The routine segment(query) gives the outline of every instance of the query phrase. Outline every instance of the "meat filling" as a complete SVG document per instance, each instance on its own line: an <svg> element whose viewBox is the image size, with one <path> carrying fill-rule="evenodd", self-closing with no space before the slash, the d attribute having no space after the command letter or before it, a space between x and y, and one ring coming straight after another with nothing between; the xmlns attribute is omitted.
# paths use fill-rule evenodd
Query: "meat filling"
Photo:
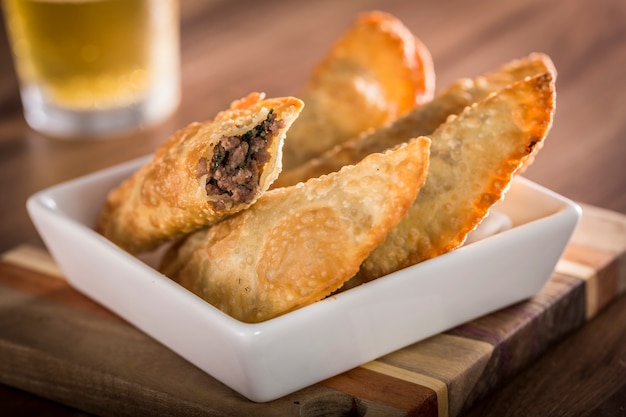
<svg viewBox="0 0 626 417"><path fill-rule="evenodd" d="M207 195L214 204L215 209L220 210L227 209L238 203L250 203L258 192L260 175L263 167L270 159L270 155L267 149L284 124L284 120L276 120L276 115L271 109L266 119L250 130L239 136L223 136L215 147L210 161L204 157L200 159L197 169L197 177L207 175L205 187Z"/></svg>

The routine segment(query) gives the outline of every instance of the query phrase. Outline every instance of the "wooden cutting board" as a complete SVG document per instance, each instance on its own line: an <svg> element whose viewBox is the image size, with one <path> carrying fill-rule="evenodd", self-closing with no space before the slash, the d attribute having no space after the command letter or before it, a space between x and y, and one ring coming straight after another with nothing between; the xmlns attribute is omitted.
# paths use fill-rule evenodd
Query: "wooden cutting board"
<svg viewBox="0 0 626 417"><path fill-rule="evenodd" d="M0 382L95 414L122 416L150 415L289 416L346 415L390 416L455 416L519 372L555 342L593 317L626 289L626 216L590 206L584 206L582 220L550 280L540 293L528 300L472 321L280 399L262 405L251 402L214 379L115 315L69 287L60 271L45 251L27 246L18 247L1 256L0 265Z"/></svg>

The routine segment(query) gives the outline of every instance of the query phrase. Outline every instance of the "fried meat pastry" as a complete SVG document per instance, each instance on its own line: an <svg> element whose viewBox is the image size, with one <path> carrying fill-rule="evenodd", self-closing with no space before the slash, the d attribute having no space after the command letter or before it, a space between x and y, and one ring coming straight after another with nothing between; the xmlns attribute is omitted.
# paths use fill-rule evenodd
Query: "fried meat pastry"
<svg viewBox="0 0 626 417"><path fill-rule="evenodd" d="M233 102L228 110L220 112L213 120L201 123L193 123L174 134L156 151L152 160L110 193L97 222L97 231L130 253L139 253L154 249L164 242L181 236L203 226L209 225L228 215L235 213L251 205L277 177L281 169L282 147L286 132L301 111L303 104L299 99L289 97L265 99L262 94L253 93L246 97Z"/></svg>
<svg viewBox="0 0 626 417"><path fill-rule="evenodd" d="M550 58L546 54L534 53L524 58L512 61L494 71L472 79L461 79L436 95L431 101L416 107L410 112L394 121L375 130L347 141L296 167L282 171L272 188L292 185L302 181L338 170L345 165L354 164L370 153L383 151L414 137L432 134L449 116L458 114L466 107L528 76L532 76L548 72L556 78L556 70Z"/></svg>
<svg viewBox="0 0 626 417"><path fill-rule="evenodd" d="M430 51L395 17L379 11L360 14L351 28L336 41L325 57L317 66L300 96L306 105L301 115L290 131L284 150L284 169L294 168L336 145L369 129L377 127L396 118L422 103L431 99L434 93L435 75Z"/></svg>
<svg viewBox="0 0 626 417"><path fill-rule="evenodd" d="M260 322L312 303L326 297L357 273L360 264L405 214L424 183L427 171L430 141L426 138L418 138L384 154L373 154L356 165L343 167L341 171L294 186L268 191L252 206L210 227L194 233L181 243L172 247L164 257L161 272L236 319L247 322Z"/></svg>
<svg viewBox="0 0 626 417"><path fill-rule="evenodd" d="M554 78L550 72L522 80L496 93L464 110L458 117L452 117L433 133L428 178L419 195L403 219L389 234L384 242L372 252L364 262L352 286L355 282L365 282L450 251L462 245L469 232L475 228L488 213L491 206L503 197L513 177L528 157L536 153L551 127L555 105Z"/></svg>

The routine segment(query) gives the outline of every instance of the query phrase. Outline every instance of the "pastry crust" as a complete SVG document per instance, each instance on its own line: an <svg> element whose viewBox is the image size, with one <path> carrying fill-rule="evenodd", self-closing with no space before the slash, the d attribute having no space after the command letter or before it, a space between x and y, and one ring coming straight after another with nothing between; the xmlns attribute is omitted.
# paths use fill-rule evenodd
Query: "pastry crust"
<svg viewBox="0 0 626 417"><path fill-rule="evenodd" d="M166 241L174 239L201 227L212 224L225 217L248 207L262 194L277 177L281 169L282 147L286 131L298 116L303 106L299 99L289 97L266 99L260 93L253 93L243 99L234 101L228 110L220 112L213 120L201 123L193 123L174 134L156 151L152 160L110 193L97 222L96 230L121 247L131 253L150 251ZM218 200L229 197L227 189L214 194L207 191L207 174L198 171L202 160L209 165L215 149L222 138L246 134L269 118L271 112L277 120L282 120L275 134L268 134L267 147L269 158L260 165L257 178L250 178L248 186L251 191L246 200L229 202L220 206Z"/></svg>
<svg viewBox="0 0 626 417"><path fill-rule="evenodd" d="M370 129L378 127L404 114L418 105L431 99L434 92L435 74L430 51L411 32L404 24L392 15L377 10L360 14L354 23L333 45L324 58L316 67L300 97L307 104L301 116L292 128L284 149L284 169L294 168L327 150Z"/></svg>
<svg viewBox="0 0 626 417"><path fill-rule="evenodd" d="M269 319L319 300L335 291L358 271L359 265L406 213L426 179L430 141L426 138L418 138L386 154L373 154L357 165L344 167L341 171L297 185L267 192L251 207L210 227L194 233L165 255L161 271L188 289L231 316L246 322L257 322Z"/></svg>
<svg viewBox="0 0 626 417"><path fill-rule="evenodd" d="M292 185L325 174L339 170L342 166L356 163L370 153L383 151L399 144L413 137L432 134L451 115L457 115L466 107L528 76L533 76L548 72L556 79L556 70L550 58L546 54L534 53L526 57L508 63L494 71L472 79L460 79L439 93L430 101L414 108L407 114L388 124L349 140L300 165L291 169L285 168L271 188ZM532 163L529 158L525 165Z"/></svg>
<svg viewBox="0 0 626 417"><path fill-rule="evenodd" d="M523 165L525 160L536 153L551 127L555 108L555 91L554 78L550 72L532 77L528 77L496 93L464 110L458 117L452 117L432 135L430 166L427 181L414 203L400 223L390 232L385 241L370 254L363 264L355 281L365 282L453 250L462 245L468 235L484 218L493 204L502 199L514 176Z"/></svg>

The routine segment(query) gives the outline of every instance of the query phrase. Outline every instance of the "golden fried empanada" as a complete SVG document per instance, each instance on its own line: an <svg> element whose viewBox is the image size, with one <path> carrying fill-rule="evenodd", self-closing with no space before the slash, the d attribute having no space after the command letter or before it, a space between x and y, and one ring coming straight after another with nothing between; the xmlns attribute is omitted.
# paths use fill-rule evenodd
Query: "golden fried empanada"
<svg viewBox="0 0 626 417"><path fill-rule="evenodd" d="M527 157L535 152L551 127L555 105L554 79L551 72L524 79L496 93L464 110L458 117L453 116L433 133L428 177L426 183L405 217L389 234L384 242L370 254L363 264L356 278L358 282L368 281L452 250L462 245L468 233L475 228L487 214L491 206L502 198L509 186L513 176Z"/></svg>
<svg viewBox="0 0 626 417"><path fill-rule="evenodd" d="M251 207L210 227L194 233L166 254L160 271L229 315L246 322L259 322L320 300L334 291L357 272L361 263L405 214L426 179L430 141L426 138L419 138L384 154L373 154L357 165L347 166L338 172L294 186L268 191Z"/></svg>
<svg viewBox="0 0 626 417"><path fill-rule="evenodd" d="M344 141L355 137L360 133L379 126L404 114L416 105L431 99L434 91L435 77L431 55L427 48L396 18L383 12L375 11L361 14L347 32L337 39L326 56L317 66L300 96L306 105L300 117L291 129L284 148L284 169L293 168Z"/></svg>
<svg viewBox="0 0 626 417"><path fill-rule="evenodd" d="M495 71L472 79L463 79L456 82L435 96L430 102L424 103L402 117L373 131L347 141L327 151L321 155L292 169L285 168L271 188L292 185L302 181L338 170L344 165L354 164L370 153L383 151L414 137L431 134L450 115L458 114L466 107L528 76L532 76L548 72L556 78L556 71L549 57L540 53L534 53L522 59L511 61Z"/></svg>
<svg viewBox="0 0 626 417"><path fill-rule="evenodd" d="M303 104L299 99L289 97L265 99L262 94L253 93L246 97L233 102L228 110L221 112L211 121L191 124L168 139L156 152L152 160L110 193L98 220L96 230L128 252L137 253L152 250L164 242L178 237L250 206L269 186L277 177L281 169L282 146L286 132L301 111Z"/></svg>

